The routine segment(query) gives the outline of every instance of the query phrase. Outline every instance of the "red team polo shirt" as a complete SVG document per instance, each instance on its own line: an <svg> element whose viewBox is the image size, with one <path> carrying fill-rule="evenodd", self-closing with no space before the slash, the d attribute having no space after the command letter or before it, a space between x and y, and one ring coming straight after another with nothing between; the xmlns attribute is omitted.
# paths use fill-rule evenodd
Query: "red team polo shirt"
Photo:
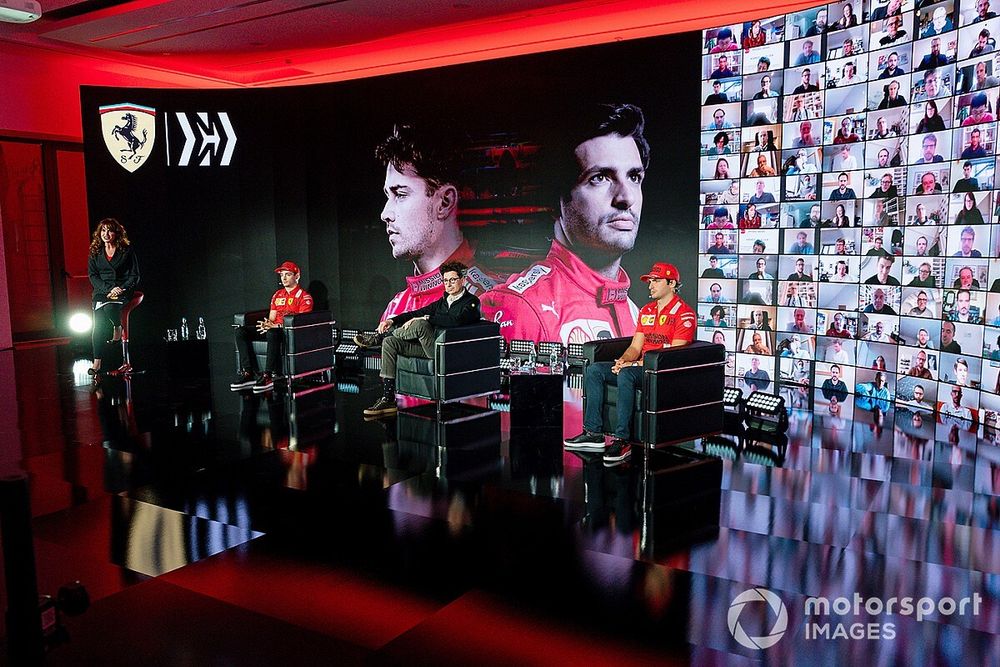
<svg viewBox="0 0 1000 667"><path fill-rule="evenodd" d="M276 311L275 323L281 325L285 315L292 315L309 312L313 311L313 299L310 294L297 285L290 293L283 287L276 291L271 300L270 309Z"/></svg>
<svg viewBox="0 0 1000 667"><path fill-rule="evenodd" d="M643 354L651 350L662 348L676 339L681 339L687 342L693 342L696 329L696 316L693 310L676 295L661 311L657 307L657 302L653 301L645 305L639 312L637 331L644 334Z"/></svg>

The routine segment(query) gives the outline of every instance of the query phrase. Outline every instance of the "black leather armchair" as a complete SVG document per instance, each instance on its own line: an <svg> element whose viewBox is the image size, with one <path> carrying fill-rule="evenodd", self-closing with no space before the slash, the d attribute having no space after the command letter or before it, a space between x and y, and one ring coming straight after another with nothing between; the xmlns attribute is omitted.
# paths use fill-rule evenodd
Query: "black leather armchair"
<svg viewBox="0 0 1000 667"><path fill-rule="evenodd" d="M282 357L282 367L276 371L286 383L290 394L295 397L333 386L334 352L334 341L333 334L335 322L328 310L317 310L311 312L285 316L283 320L284 350ZM267 310L245 312L234 315L233 327L251 326L268 316ZM254 338L252 345L259 369L265 367L267 343L263 337ZM293 389L292 381L318 377L322 380L298 391Z"/></svg>
<svg viewBox="0 0 1000 667"><path fill-rule="evenodd" d="M398 393L435 401L438 405L438 414L443 403L499 392L501 378L499 342L500 336L499 324L492 322L480 321L472 324L442 329L436 334L434 357L430 359L400 355L397 360L396 389Z"/></svg>
<svg viewBox="0 0 1000 667"><path fill-rule="evenodd" d="M647 445L677 441L722 431L724 374L726 354L723 345L697 341L685 346L647 352L643 357L643 376L637 391L631 431L635 440ZM585 366L597 362L610 362L622 355L631 343L632 337L593 341L584 344ZM617 423L617 385L604 385L603 422L607 431L612 433Z"/></svg>

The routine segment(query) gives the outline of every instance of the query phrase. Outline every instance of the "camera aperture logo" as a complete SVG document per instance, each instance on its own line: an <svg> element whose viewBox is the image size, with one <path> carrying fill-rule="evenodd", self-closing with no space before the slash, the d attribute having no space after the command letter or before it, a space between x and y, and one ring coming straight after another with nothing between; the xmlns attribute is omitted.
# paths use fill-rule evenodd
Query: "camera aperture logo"
<svg viewBox="0 0 1000 667"><path fill-rule="evenodd" d="M755 649L766 649L776 644L782 637L787 629L788 615L785 606L779 596L768 589L757 587L743 592L736 597L730 605L727 618L729 631L737 642L746 648ZM740 615L746 605L751 602L766 602L777 617L768 635L752 637L746 633L739 621Z"/></svg>

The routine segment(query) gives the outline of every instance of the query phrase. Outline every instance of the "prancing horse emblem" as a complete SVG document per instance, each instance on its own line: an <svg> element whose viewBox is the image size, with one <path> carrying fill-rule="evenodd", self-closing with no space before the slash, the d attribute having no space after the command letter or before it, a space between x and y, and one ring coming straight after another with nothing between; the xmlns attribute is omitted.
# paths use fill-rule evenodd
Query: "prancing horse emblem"
<svg viewBox="0 0 1000 667"><path fill-rule="evenodd" d="M103 106L99 108L105 145L114 159L129 172L133 172L143 165L151 152L155 141L156 127L156 111L152 108L130 103Z"/></svg>

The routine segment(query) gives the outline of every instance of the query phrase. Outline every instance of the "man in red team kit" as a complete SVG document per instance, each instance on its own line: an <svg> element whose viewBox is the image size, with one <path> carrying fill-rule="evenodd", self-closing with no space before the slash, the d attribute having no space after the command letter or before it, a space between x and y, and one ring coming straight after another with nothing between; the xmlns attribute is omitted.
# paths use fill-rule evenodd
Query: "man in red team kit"
<svg viewBox="0 0 1000 667"><path fill-rule="evenodd" d="M458 226L459 194L457 186L461 163L461 147L455 136L412 125L396 125L392 134L376 148L376 157L387 167L383 190L387 200L381 214L394 258L412 260L414 275L406 278L407 288L393 296L379 322L428 306L443 297L444 290L439 267L447 262L458 262L470 267L465 272L466 288L473 296L492 288L496 283L480 269L473 266L474 252Z"/></svg>
<svg viewBox="0 0 1000 667"><path fill-rule="evenodd" d="M237 391L251 387L256 394L272 390L274 374L280 363L284 340L282 330L284 316L309 312L313 310L313 297L299 286L300 268L291 261L285 261L274 270L279 276L282 287L276 291L272 297L267 319L258 321L255 326L257 335L265 335L267 343L267 353L265 367L259 377L255 376L252 367L255 363L255 357L252 347L252 341L255 336L247 324L236 329L235 336L239 357L240 368L235 379L231 384L231 390Z"/></svg>
<svg viewBox="0 0 1000 667"><path fill-rule="evenodd" d="M553 240L547 257L482 297L483 317L500 324L502 334L507 340L520 339L569 343L632 335L637 310L628 298L629 278L621 266L621 256L633 248L639 225L642 203L642 186L650 150L644 136L644 117L640 108L630 104L616 105L597 105L569 121L577 125L560 140L545 147L550 165L546 171L554 180L552 199L558 206Z"/></svg>
<svg viewBox="0 0 1000 667"><path fill-rule="evenodd" d="M651 301L639 311L638 322L631 344L621 356L613 362L599 362L588 365L584 377L585 410L582 433L563 442L567 450L590 451L603 451L605 465L617 465L630 456L631 425L636 386L641 382L643 357L647 351L686 345L694 340L696 328L696 314L676 293L680 278L675 266L665 263L655 263L648 274L640 278L648 283ZM617 422L611 446L605 450L604 424L602 419L604 384L617 384Z"/></svg>

